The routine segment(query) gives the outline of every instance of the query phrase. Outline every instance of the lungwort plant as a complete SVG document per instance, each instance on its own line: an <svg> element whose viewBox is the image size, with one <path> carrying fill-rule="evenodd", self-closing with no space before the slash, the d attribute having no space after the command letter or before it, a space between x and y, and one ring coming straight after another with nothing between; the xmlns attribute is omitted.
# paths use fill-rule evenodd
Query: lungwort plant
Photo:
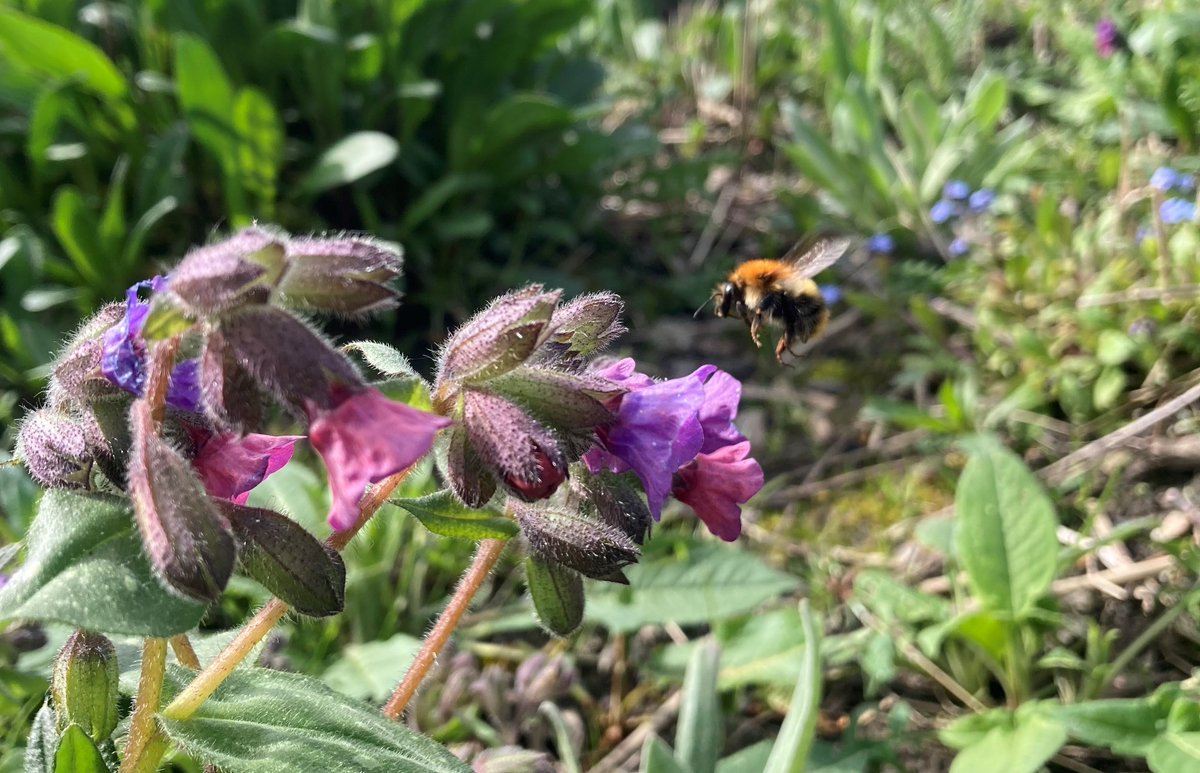
<svg viewBox="0 0 1200 773"><path fill-rule="evenodd" d="M79 629L59 656L52 692L34 723L25 769L153 771L171 748L228 771L262 771L259 750L269 747L273 766L299 770L465 770L441 747L396 722L506 545L519 542L535 612L548 631L565 637L581 624L584 576L619 583L670 496L688 504L718 538L737 539L741 505L762 487L763 473L735 424L741 384L712 365L664 382L639 373L633 361L598 358L623 331L621 299L608 292L562 301L560 292L533 285L499 297L443 343L433 384L426 384L398 351L377 342L336 348L299 313L361 315L396 303L389 283L401 270L400 254L390 245L365 238L299 238L258 226L188 253L170 274L130 287L124 302L103 307L67 342L53 368L46 405L27 417L20 429L17 453L45 491L18 566L0 592L0 619L61 622ZM398 503L435 534L480 542L476 557L403 681L380 713L303 676L238 666L286 612L322 618L342 611L346 571L339 552L390 497L407 472L428 455L434 456L447 488ZM323 543L282 512L246 505L250 490L288 463L297 444L307 439L328 471L332 536ZM275 596L210 663L201 663L187 638L236 573L258 582ZM105 633L144 637L140 681L129 718L118 713L115 652ZM370 383L346 353L357 350L386 379ZM385 396L395 382L404 382L423 410ZM284 414L297 420L303 435L268 435Z"/></svg>

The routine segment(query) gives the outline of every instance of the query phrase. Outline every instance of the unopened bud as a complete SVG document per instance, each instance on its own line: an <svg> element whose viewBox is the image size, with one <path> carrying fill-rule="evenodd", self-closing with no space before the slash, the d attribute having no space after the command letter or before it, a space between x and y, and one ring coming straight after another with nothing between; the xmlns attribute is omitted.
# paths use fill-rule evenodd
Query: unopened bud
<svg viewBox="0 0 1200 773"><path fill-rule="evenodd" d="M561 291L543 292L539 284L499 297L454 333L446 343L438 380L466 384L481 383L507 372L526 361L543 342L551 330L548 326Z"/></svg>
<svg viewBox="0 0 1200 773"><path fill-rule="evenodd" d="M482 391L471 389L465 391L463 421L470 443L480 458L512 493L526 501L535 501L550 496L567 476L567 461L556 437L521 408L505 399Z"/></svg>
<svg viewBox="0 0 1200 773"><path fill-rule="evenodd" d="M630 537L636 544L641 545L653 522L653 518L644 498L626 476L615 475L607 471L596 475L583 475L575 478L582 491L581 499L592 507L598 519L604 523L617 528Z"/></svg>
<svg viewBox="0 0 1200 773"><path fill-rule="evenodd" d="M564 697L576 680L576 674L565 657L558 655L551 658L539 652L523 661L514 674L514 692L524 706L535 710L544 701L555 702Z"/></svg>
<svg viewBox="0 0 1200 773"><path fill-rule="evenodd" d="M28 415L22 422L17 441L17 452L33 478L46 487L63 488L87 488L90 467L93 457L88 440L93 434L79 417L58 408L43 408Z"/></svg>
<svg viewBox="0 0 1200 773"><path fill-rule="evenodd" d="M235 362L219 329L211 329L205 337L199 363L198 381L200 386L201 404L206 414L219 428L241 432L251 431L261 426L263 413L263 398L247 371Z"/></svg>
<svg viewBox="0 0 1200 773"><path fill-rule="evenodd" d="M554 636L566 637L575 632L582 623L585 603L582 579L577 571L530 554L525 563L527 585L537 618L543 627Z"/></svg>
<svg viewBox="0 0 1200 773"><path fill-rule="evenodd" d="M104 741L112 734L118 722L118 665L115 645L103 635L77 630L68 639L56 657L52 677L51 694L60 733L70 724L78 724L92 740L98 742Z"/></svg>
<svg viewBox="0 0 1200 773"><path fill-rule="evenodd" d="M627 330L619 321L625 305L619 296L609 291L580 296L561 306L554 313L550 325L553 330L541 354L548 359L566 362L572 362L590 357L604 349Z"/></svg>
<svg viewBox="0 0 1200 773"><path fill-rule="evenodd" d="M235 547L233 537L189 462L155 433L148 403L138 399L131 410L133 441L128 473L128 484L140 533L152 566L167 588L187 598L209 603L219 597L231 575L235 558Z"/></svg>
<svg viewBox="0 0 1200 773"><path fill-rule="evenodd" d="M469 507L478 508L483 507L494 496L497 486L496 481L470 443L465 429L459 426L449 431L446 460L446 474L455 493Z"/></svg>
<svg viewBox="0 0 1200 773"><path fill-rule="evenodd" d="M229 356L239 367L244 369L258 386L277 397L300 413L309 413L314 409L332 409L338 404L339 392L356 391L363 387L362 380L349 360L324 339L295 317L281 309L264 306L243 309L223 319L220 325Z"/></svg>
<svg viewBox="0 0 1200 773"><path fill-rule="evenodd" d="M544 368L520 367L487 383L487 389L513 401L539 419L560 432L582 434L591 445L594 428L612 423L614 416L601 401L621 395L625 390L607 380L584 374L576 374Z"/></svg>
<svg viewBox="0 0 1200 773"><path fill-rule="evenodd" d="M296 309L347 314L359 314L390 307L396 304L397 292L386 285L400 274L403 263L400 251L382 243L362 239L343 238L339 239L292 239L286 245L287 268L279 287L283 303Z"/></svg>
<svg viewBox="0 0 1200 773"><path fill-rule="evenodd" d="M640 554L637 544L622 530L565 507L516 504L513 508L514 514L529 545L531 555L572 568L589 577L604 579L626 566L636 562Z"/></svg>
<svg viewBox="0 0 1200 773"><path fill-rule="evenodd" d="M246 228L225 241L191 250L171 274L167 282L167 289L182 302L187 312L195 316L208 316L229 311L240 306L265 303L284 270L284 247L280 239L258 228Z"/></svg>
<svg viewBox="0 0 1200 773"><path fill-rule="evenodd" d="M554 773L556 768L553 762L545 753L528 750L513 746L507 746L484 750L476 757L472 764L472 773Z"/></svg>
<svg viewBox="0 0 1200 773"><path fill-rule="evenodd" d="M339 613L344 607L345 581L345 566L339 554L315 538L296 522L277 512L223 502L219 505L232 527L238 546L238 566L241 571L261 584L301 614L317 618Z"/></svg>
<svg viewBox="0 0 1200 773"><path fill-rule="evenodd" d="M122 304L112 303L103 307L82 325L63 349L53 366L48 388L48 405L59 406L69 400L84 401L100 396L114 393L119 390L99 372L105 332L125 316L125 308Z"/></svg>

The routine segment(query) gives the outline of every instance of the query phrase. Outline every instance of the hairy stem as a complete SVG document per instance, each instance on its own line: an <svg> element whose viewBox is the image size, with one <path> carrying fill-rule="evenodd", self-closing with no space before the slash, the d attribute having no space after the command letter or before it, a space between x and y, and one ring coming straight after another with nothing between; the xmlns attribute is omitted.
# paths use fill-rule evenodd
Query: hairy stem
<svg viewBox="0 0 1200 773"><path fill-rule="evenodd" d="M507 540L482 540L472 563L462 577L452 597L435 624L425 638L421 649L403 678L383 708L384 715L392 719L399 719L406 707L436 661L473 599L499 558L506 544Z"/></svg>
<svg viewBox="0 0 1200 773"><path fill-rule="evenodd" d="M180 634L169 639L169 643L173 652L181 664L190 669L199 670L201 666L197 655L188 637L184 634Z"/></svg>
<svg viewBox="0 0 1200 773"><path fill-rule="evenodd" d="M132 715L124 758L120 769L121 773L131 773L141 769L141 760L149 742L157 730L155 717L159 707L165 672L167 641L160 638L147 638L144 643L139 683Z"/></svg>

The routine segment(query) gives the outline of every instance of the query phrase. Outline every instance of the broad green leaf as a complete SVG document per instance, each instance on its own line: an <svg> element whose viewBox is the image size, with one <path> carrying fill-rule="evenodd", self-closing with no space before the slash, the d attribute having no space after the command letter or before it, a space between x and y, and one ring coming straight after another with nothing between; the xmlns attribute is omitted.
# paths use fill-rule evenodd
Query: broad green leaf
<svg viewBox="0 0 1200 773"><path fill-rule="evenodd" d="M79 725L72 724L64 731L55 755L54 773L108 773L108 769L100 752L92 740Z"/></svg>
<svg viewBox="0 0 1200 773"><path fill-rule="evenodd" d="M256 89L247 87L239 90L234 101L233 124L238 140L238 159L241 181L247 192L257 199L261 214L270 218L277 195L276 185L279 168L284 152L284 132L281 120L268 96Z"/></svg>
<svg viewBox="0 0 1200 773"><path fill-rule="evenodd" d="M297 188L301 194L313 194L354 182L392 163L399 155L399 144L392 136L375 131L362 131L344 137L324 152Z"/></svg>
<svg viewBox="0 0 1200 773"><path fill-rule="evenodd" d="M106 495L90 495L53 489L45 493L27 538L28 554L25 562L0 591L0 619L22 619L61 622L99 632L162 637L182 633L196 626L206 607L167 592L152 574L136 530L129 502Z"/></svg>
<svg viewBox="0 0 1200 773"><path fill-rule="evenodd" d="M79 190L72 186L65 186L59 190L54 200L52 215L52 223L55 234L71 262L84 280L93 285L100 286L106 284L102 267L106 262L107 257L104 253L99 240L99 223L95 215L88 206Z"/></svg>
<svg viewBox="0 0 1200 773"><path fill-rule="evenodd" d="M326 514L329 508L329 493L321 478L309 467L293 461L261 483L251 492L247 505L273 509L288 515L318 537L326 536L330 530L326 521Z"/></svg>
<svg viewBox="0 0 1200 773"><path fill-rule="evenodd" d="M172 719L160 714L159 722L166 735L190 754L229 773L278 773L282 770L357 773L364 770L385 770L391 773L469 773L469 768L437 743L385 717L370 706L341 695L316 678L259 668L242 668L234 671L209 699L188 719ZM168 693L176 694L191 677L190 671L171 665L168 670Z"/></svg>
<svg viewBox="0 0 1200 773"><path fill-rule="evenodd" d="M337 691L353 698L381 703L385 701L403 677L421 645L422 641L407 634L400 633L386 640L347 645L341 651L341 655L320 675L323 681Z"/></svg>
<svg viewBox="0 0 1200 773"><path fill-rule="evenodd" d="M430 532L447 537L473 540L492 539L506 539L516 535L519 530L516 522L491 509L474 509L465 505L447 488L423 497L412 499L395 498L389 501L414 515Z"/></svg>
<svg viewBox="0 0 1200 773"><path fill-rule="evenodd" d="M568 637L577 630L582 622L585 606L585 599L581 575L571 568L546 560L531 554L525 561L526 583L538 622L551 634L561 637Z"/></svg>
<svg viewBox="0 0 1200 773"><path fill-rule="evenodd" d="M716 683L720 656L720 649L711 641L700 644L693 652L684 678L679 716L676 732L675 754L692 773L714 773L724 733Z"/></svg>
<svg viewBox="0 0 1200 773"><path fill-rule="evenodd" d="M990 134L1007 104L1007 81L1001 76L989 72L974 81L966 97L967 107L973 118L972 130L981 135Z"/></svg>
<svg viewBox="0 0 1200 773"><path fill-rule="evenodd" d="M1014 714L1009 715L1012 720L989 730L981 739L963 749L955 758L950 773L1036 773L1067 741L1067 732L1063 725L1047 711L1047 707L1037 704L1025 704Z"/></svg>
<svg viewBox="0 0 1200 773"><path fill-rule="evenodd" d="M713 629L721 650L721 663L718 675L718 688L724 691L755 684L792 687L800 676L805 642L801 620L795 608L788 607L750 616L744 620L724 622ZM651 659L653 670L677 677L683 674L693 651L700 645L697 641L660 649Z"/></svg>
<svg viewBox="0 0 1200 773"><path fill-rule="evenodd" d="M1193 773L1200 769L1200 732L1190 732L1186 733L1168 732L1153 742L1146 751L1146 759L1152 773Z"/></svg>
<svg viewBox="0 0 1200 773"><path fill-rule="evenodd" d="M179 35L176 41L175 62L177 90L180 102L192 133L210 152L227 173L235 169L238 162L237 135L232 123L235 109L234 90L218 57L204 40L190 35Z"/></svg>
<svg viewBox="0 0 1200 773"><path fill-rule="evenodd" d="M484 166L490 161L537 135L553 131L560 131L573 124L574 114L551 98L536 94L516 94L495 107L484 116L480 129L472 139L465 163L472 166Z"/></svg>
<svg viewBox="0 0 1200 773"><path fill-rule="evenodd" d="M765 740L752 745L724 758L717 763L716 773L760 773L764 770L774 742Z"/></svg>
<svg viewBox="0 0 1200 773"><path fill-rule="evenodd" d="M656 735L652 735L647 738L642 750L641 761L638 773L691 773L673 754L671 748Z"/></svg>
<svg viewBox="0 0 1200 773"><path fill-rule="evenodd" d="M772 568L750 553L731 549L726 545L688 544L686 556L658 555L624 569L630 586L591 583L587 595L586 619L600 624L615 632L633 631L643 626L673 622L684 625L708 622L738 615L753 610L764 602L795 589L800 582L794 577Z"/></svg>
<svg viewBox="0 0 1200 773"><path fill-rule="evenodd" d="M823 674L820 647L822 632L818 622L814 620L807 599L800 603L800 612L806 644L802 657L801 675L796 683L791 703L770 756L764 769L764 773L802 773L806 768L810 751L814 740L823 684Z"/></svg>
<svg viewBox="0 0 1200 773"><path fill-rule="evenodd" d="M854 581L854 595L867 607L886 621L909 623L937 622L947 619L950 613L950 605L945 599L918 591L899 580L891 572L875 569L867 569L858 573Z"/></svg>
<svg viewBox="0 0 1200 773"><path fill-rule="evenodd" d="M48 696L33 719L24 754L24 773L53 773L55 753L59 740L56 724L56 717Z"/></svg>
<svg viewBox="0 0 1200 773"><path fill-rule="evenodd" d="M123 99L127 91L127 84L119 70L100 48L65 29L7 8L0 7L0 49L13 64L52 78L65 79L77 78L90 90L111 100Z"/></svg>
<svg viewBox="0 0 1200 773"><path fill-rule="evenodd" d="M1054 576L1057 561L1056 516L1053 505L1034 476L1017 456L997 444L991 443L972 454L958 482L955 505L957 524L955 533L957 554L966 572L971 589L985 606L996 611L1020 615L1027 613L1047 590Z"/></svg>
<svg viewBox="0 0 1200 773"><path fill-rule="evenodd" d="M1069 735L1075 740L1089 745L1108 748L1117 754L1128 756L1145 756L1147 748L1155 741L1159 734L1159 725L1165 718L1165 713L1146 699L1109 699L1059 706L1054 713L1065 726Z"/></svg>

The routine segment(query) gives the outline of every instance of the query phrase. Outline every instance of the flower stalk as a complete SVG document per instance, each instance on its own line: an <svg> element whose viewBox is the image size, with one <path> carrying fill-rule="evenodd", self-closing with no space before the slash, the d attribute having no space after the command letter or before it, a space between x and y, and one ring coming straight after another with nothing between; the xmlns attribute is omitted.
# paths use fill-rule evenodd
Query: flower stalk
<svg viewBox="0 0 1200 773"><path fill-rule="evenodd" d="M160 638L147 638L144 644L138 690L132 715L124 759L120 769L121 773L132 773L146 769L142 759L153 736L157 735L156 716L160 703L165 671L167 641Z"/></svg>
<svg viewBox="0 0 1200 773"><path fill-rule="evenodd" d="M482 540L472 563L461 579L451 599L426 637L421 648L409 669L383 708L383 714L394 721L399 719L449 640L483 583L494 567L507 544L507 540Z"/></svg>

